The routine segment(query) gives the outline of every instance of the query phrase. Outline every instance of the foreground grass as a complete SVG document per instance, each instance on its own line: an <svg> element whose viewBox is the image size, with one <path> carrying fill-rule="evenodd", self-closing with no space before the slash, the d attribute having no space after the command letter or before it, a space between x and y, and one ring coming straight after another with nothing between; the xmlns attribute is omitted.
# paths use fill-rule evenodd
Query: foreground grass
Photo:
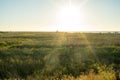
<svg viewBox="0 0 120 80"><path fill-rule="evenodd" d="M103 74L97 74L97 75L93 72L91 72L87 75L82 75L76 78L75 78L72 76L65 76L60 80L116 80L114 73L107 72ZM58 80L59 80L59 79L58 78Z"/></svg>
<svg viewBox="0 0 120 80"><path fill-rule="evenodd" d="M20 79L27 80L115 80L116 76L116 74L119 75L120 65L120 34L104 33L49 33L43 33L35 32L37 33L23 32L3 32L1 33L0 34L0 80L5 80L3 79L12 80L16 80L14 79L22 80Z"/></svg>
<svg viewBox="0 0 120 80"><path fill-rule="evenodd" d="M92 70L87 74L82 74L80 75L81 76L75 77L71 75L62 75L61 77L55 76L49 76L51 77L47 76L46 77L44 76L45 77L40 77L40 75L30 76L25 79L26 80L117 80L114 72L102 72L98 74L95 74ZM7 80L13 80L17 79L18 80L22 80L18 78L12 78ZM23 78L23 80L24 80L24 79Z"/></svg>

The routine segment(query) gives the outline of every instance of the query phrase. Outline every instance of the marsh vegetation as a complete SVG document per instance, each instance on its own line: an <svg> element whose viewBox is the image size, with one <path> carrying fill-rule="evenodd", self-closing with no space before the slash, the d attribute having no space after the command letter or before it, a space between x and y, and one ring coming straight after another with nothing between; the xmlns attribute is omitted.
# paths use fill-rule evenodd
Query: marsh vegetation
<svg viewBox="0 0 120 80"><path fill-rule="evenodd" d="M34 80L32 79L39 80L115 80L120 77L120 34L104 33L74 33L56 32L58 33L52 32L4 32L0 32L0 79L7 79L12 80L17 79L21 79Z"/></svg>

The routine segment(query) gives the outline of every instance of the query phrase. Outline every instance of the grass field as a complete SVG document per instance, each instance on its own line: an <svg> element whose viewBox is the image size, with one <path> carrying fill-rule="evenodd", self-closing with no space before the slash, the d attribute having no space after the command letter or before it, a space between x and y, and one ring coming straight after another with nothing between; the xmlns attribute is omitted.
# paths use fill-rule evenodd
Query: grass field
<svg viewBox="0 0 120 80"><path fill-rule="evenodd" d="M0 32L0 80L7 79L12 80L16 79L37 80L120 80L120 34L110 33L77 33L57 32Z"/></svg>

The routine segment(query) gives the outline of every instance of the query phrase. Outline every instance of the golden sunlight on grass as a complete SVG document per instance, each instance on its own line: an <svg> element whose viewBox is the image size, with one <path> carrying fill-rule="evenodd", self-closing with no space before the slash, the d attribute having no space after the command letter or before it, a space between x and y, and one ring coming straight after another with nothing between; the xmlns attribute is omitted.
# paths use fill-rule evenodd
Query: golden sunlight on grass
<svg viewBox="0 0 120 80"><path fill-rule="evenodd" d="M84 74L76 78L75 78L72 76L65 76L60 80L116 80L114 74L113 73L105 72L103 74L99 74L97 75L93 72L91 70L91 73L90 71L88 75L84 75ZM56 78L56 80L57 80L57 79Z"/></svg>
<svg viewBox="0 0 120 80"><path fill-rule="evenodd" d="M61 78L55 77L57 76L51 77L45 76L47 77L43 79L46 80L116 80L114 73L115 74L114 72L110 72L104 71L98 74L95 74L93 70L92 70L87 74L83 74L77 77L76 77L69 75L70 76L66 75L61 76ZM41 78L39 76L35 76L35 80L39 80ZM27 80L31 80L34 78L28 77Z"/></svg>

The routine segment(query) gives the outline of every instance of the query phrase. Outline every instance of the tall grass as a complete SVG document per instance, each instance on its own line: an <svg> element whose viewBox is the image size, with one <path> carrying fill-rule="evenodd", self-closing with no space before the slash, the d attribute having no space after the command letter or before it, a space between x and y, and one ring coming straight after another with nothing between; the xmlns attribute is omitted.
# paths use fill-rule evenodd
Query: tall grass
<svg viewBox="0 0 120 80"><path fill-rule="evenodd" d="M102 33L73 33L46 33L35 33L25 32L21 33L17 32L3 32L5 33L0 33L0 79L2 80L6 79L11 80L15 80L15 79L19 80L23 79L24 80L115 80L115 78L119 77L120 63L120 34Z"/></svg>
<svg viewBox="0 0 120 80"><path fill-rule="evenodd" d="M45 77L41 77L38 75L34 76L36 77L30 77L32 76L27 77L27 80L116 80L115 73L113 72L104 71L101 73L97 74L92 70L87 74L81 74L80 76L76 77L75 77L71 75L62 75L61 78L55 76L51 77L47 76Z"/></svg>

